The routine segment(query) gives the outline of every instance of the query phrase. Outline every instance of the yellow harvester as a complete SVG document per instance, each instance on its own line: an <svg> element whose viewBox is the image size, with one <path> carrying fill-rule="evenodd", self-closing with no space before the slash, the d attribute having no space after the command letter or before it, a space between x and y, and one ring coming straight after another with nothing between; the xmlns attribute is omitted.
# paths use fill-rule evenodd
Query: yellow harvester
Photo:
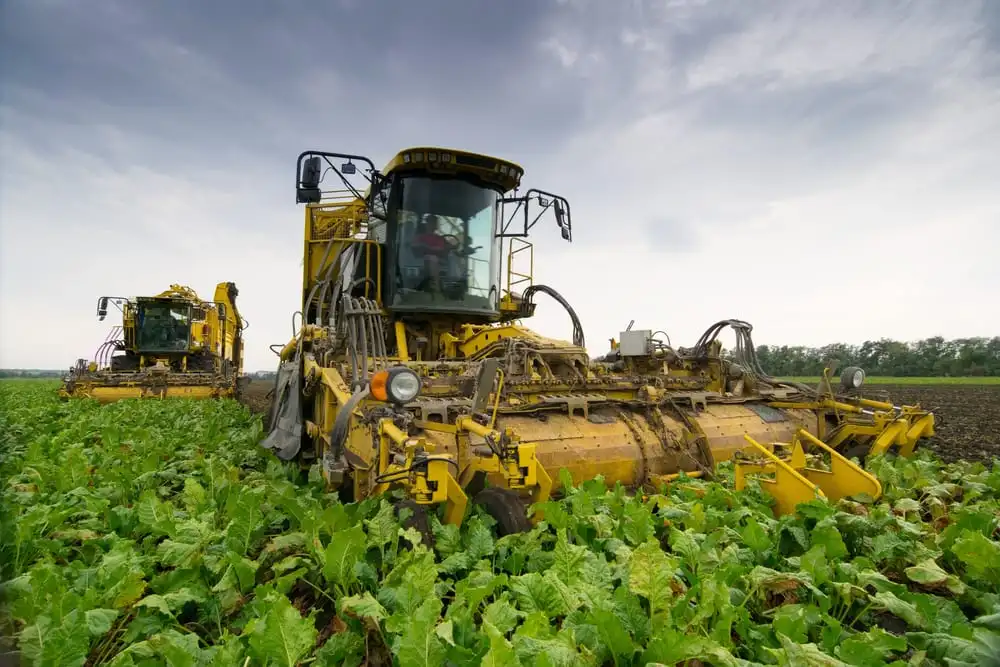
<svg viewBox="0 0 1000 667"><path fill-rule="evenodd" d="M104 296L98 300L98 318L104 321L110 303L122 312L122 324L114 327L91 361L80 359L65 378L59 394L63 397L91 397L105 403L127 398L159 397L212 398L235 396L242 385L243 334L246 324L236 306L237 289L234 283L224 281L216 286L213 302L203 301L190 287L175 285L155 296L131 298Z"/></svg>
<svg viewBox="0 0 1000 667"><path fill-rule="evenodd" d="M607 484L654 487L683 473L699 477L746 448L755 458L738 465L737 486L743 486L748 475L761 475L762 486L778 499L779 513L808 497L881 492L876 480L842 454L859 455L897 448L907 455L920 438L933 434L933 415L919 409L860 399L856 391L865 377L861 369L847 369L838 389L828 379L818 389L769 377L755 359L750 324L734 319L716 323L690 348L675 347L651 330L624 330L608 354L593 360L586 351L583 329L573 309L553 288L532 283L533 248L527 237L537 221L551 212L563 239L572 241L570 207L565 198L533 189L517 195L523 168L496 157L443 148L419 147L400 151L381 172L364 156L309 151L298 156L297 201L305 204L304 271L301 316L296 335L282 349L266 438L262 444L283 459L320 464L325 478L348 498L359 499L397 487L406 488L410 509L445 503L444 520L461 522L469 499L484 506L505 533L528 528L524 503L547 499L562 467L578 482L601 475ZM534 313L538 293L548 294L567 310L573 326L572 341L546 338L519 324ZM727 325L737 332L735 356L723 355L718 335ZM820 452L830 462L815 469L807 466L806 451ZM325 174L339 178L338 190L321 190Z"/></svg>

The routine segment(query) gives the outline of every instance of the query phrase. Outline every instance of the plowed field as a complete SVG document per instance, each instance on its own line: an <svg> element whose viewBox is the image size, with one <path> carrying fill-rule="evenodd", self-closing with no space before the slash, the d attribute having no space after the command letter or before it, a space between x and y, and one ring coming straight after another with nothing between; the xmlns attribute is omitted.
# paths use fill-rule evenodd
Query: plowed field
<svg viewBox="0 0 1000 667"><path fill-rule="evenodd" d="M273 380L254 380L246 387L242 400L250 409L257 413L266 414L269 408L270 402L270 398L269 394L274 386Z"/></svg>
<svg viewBox="0 0 1000 667"><path fill-rule="evenodd" d="M934 411L936 422L936 435L927 442L926 446L930 447L943 459L950 462L961 459L989 462L992 457L1000 457L1000 386L994 385L877 385L867 392L866 396L873 398L889 397L895 404L919 405Z"/></svg>
<svg viewBox="0 0 1000 667"><path fill-rule="evenodd" d="M994 385L874 385L865 396L880 399L890 398L895 404L919 404L934 411L937 423L936 434L927 444L944 460L953 461L960 459L989 462L992 457L1000 457L1000 386ZM268 393L273 387L273 381L254 381L247 390L245 401L253 410L262 413L267 411L269 403Z"/></svg>

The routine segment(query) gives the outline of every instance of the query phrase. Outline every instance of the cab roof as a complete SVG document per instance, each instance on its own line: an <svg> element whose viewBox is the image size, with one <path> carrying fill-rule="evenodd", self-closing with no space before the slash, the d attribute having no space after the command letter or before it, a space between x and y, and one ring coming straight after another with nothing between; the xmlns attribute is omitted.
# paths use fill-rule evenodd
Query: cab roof
<svg viewBox="0 0 1000 667"><path fill-rule="evenodd" d="M524 169L516 163L493 156L441 147L418 146L401 150L388 162L382 171L384 176L399 171L419 171L446 174L468 173L500 186L504 193L519 187Z"/></svg>

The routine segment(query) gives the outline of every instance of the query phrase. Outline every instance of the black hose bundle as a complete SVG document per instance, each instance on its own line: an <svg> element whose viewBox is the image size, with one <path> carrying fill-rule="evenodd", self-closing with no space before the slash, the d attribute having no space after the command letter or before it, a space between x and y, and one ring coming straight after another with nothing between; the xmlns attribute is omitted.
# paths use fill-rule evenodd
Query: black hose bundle
<svg viewBox="0 0 1000 667"><path fill-rule="evenodd" d="M585 338L583 329L579 318L575 311L565 298L554 289L546 285L536 284L528 287L523 291L522 298L528 303L533 303L532 299L536 293L541 292L548 295L560 303L566 310L570 316L573 327L573 336L572 341L575 346L585 348Z"/></svg>
<svg viewBox="0 0 1000 667"><path fill-rule="evenodd" d="M807 385L791 381L783 381L768 374L762 367L757 356L751 333L753 326L747 322L736 319L729 319L717 322L711 326L704 332L690 352L686 356L690 358L703 358L707 356L709 346L727 326L733 329L736 335L736 355L747 374L760 381L773 385L784 385L793 387L807 394L815 394L815 389Z"/></svg>

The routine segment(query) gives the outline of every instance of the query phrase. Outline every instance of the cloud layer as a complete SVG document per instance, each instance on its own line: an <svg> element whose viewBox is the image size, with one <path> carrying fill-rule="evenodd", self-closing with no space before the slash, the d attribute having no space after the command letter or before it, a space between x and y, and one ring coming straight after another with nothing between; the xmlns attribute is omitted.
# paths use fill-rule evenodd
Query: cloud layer
<svg viewBox="0 0 1000 667"><path fill-rule="evenodd" d="M208 295L217 281L236 281L249 329L247 369L270 369L275 360L266 346L287 340L300 294L302 213L293 200L294 156L309 148L369 154L378 165L405 145L436 144L498 154L526 166L525 183L564 194L573 205L574 244L561 242L554 225L536 227L536 279L560 290L579 311L594 354L626 324L667 330L676 344L690 344L711 322L730 316L754 322L757 342L814 344L882 337L994 335L1000 330L1000 273L994 258L1000 243L1000 9L993 2L779 2L563 0L545 3L360 2L267 4L107 0L87 7L65 0L10 0L2 9L0 58L5 62L0 99L0 367L63 367L92 352L107 330L93 315L98 295L154 293L177 281ZM569 337L569 322L555 303L541 303L534 326L548 335Z"/></svg>

